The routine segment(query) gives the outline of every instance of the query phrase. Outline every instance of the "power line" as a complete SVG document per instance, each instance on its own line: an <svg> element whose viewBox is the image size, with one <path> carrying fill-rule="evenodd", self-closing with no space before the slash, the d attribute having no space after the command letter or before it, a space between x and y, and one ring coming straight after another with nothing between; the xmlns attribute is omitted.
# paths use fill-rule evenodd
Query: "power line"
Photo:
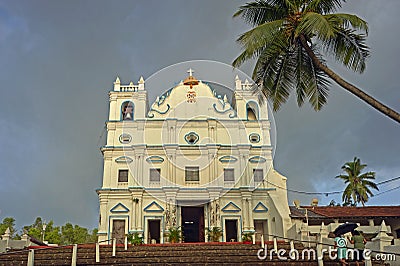
<svg viewBox="0 0 400 266"><path fill-rule="evenodd" d="M275 184L268 181L265 181L269 184L275 187L291 192L300 194L315 195L326 195L326 196L330 194L336 194L344 192L342 191L321 192L311 192L295 190L286 188L280 186Z"/></svg>
<svg viewBox="0 0 400 266"><path fill-rule="evenodd" d="M395 190L400 188L400 186L398 186L393 188L392 188L382 192L376 194L370 197L375 197L391 191Z"/></svg>
<svg viewBox="0 0 400 266"><path fill-rule="evenodd" d="M345 190L338 191L320 192L316 192L302 191L285 188L275 184L268 181L265 181L269 184L275 187L291 192L299 194L314 195L323 195L327 196L335 194L343 193L344 191ZM377 185L379 185L395 181L400 179L400 175L399 177L397 177L382 181L377 183ZM400 188L400 186L393 188L379 193L372 196L371 197L377 196L383 194Z"/></svg>
<svg viewBox="0 0 400 266"><path fill-rule="evenodd" d="M378 185L391 182L395 180L400 179L400 177L396 177L391 179L383 181L382 181L376 184Z"/></svg>

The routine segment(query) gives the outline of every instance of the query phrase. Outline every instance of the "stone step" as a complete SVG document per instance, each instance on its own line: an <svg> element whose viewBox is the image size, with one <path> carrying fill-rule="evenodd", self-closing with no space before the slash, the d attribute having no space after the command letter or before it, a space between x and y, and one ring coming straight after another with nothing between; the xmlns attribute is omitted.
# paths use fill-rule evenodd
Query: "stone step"
<svg viewBox="0 0 400 266"><path fill-rule="evenodd" d="M257 257L257 253L261 246L257 245L236 243L196 243L193 244L185 243L180 244L162 244L133 246L129 245L128 250L125 250L123 245L117 245L116 257L112 257L112 245L100 245L100 263L95 262L95 244L78 245L77 261L77 265L181 265L283 265L305 265L312 266L317 265L316 261L303 260L285 261L279 260L275 253L271 258L269 254L265 260L261 260ZM35 265L71 265L72 255L72 246L66 247L35 249ZM0 254L0 265L26 265L28 256L28 249L21 252ZM285 248L286 251L285 256L289 256L290 244L279 243L277 248ZM338 265L338 261L332 261L325 256L324 265ZM301 244L296 246L300 254L304 248ZM272 249L273 245L268 245L268 252ZM383 265L375 263L372 265Z"/></svg>

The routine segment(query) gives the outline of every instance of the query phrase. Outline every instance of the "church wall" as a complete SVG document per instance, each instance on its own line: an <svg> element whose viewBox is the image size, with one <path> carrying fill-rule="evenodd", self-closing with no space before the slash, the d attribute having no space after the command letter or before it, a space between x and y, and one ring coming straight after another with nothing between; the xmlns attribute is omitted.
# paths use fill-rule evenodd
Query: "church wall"
<svg viewBox="0 0 400 266"><path fill-rule="evenodd" d="M236 112L225 99L214 97L213 92L202 84L196 88L198 96L197 101L194 105L182 100L182 92L186 93L188 86L180 85L171 91L168 97L153 104L149 110L146 109L147 96L144 90L140 91L136 85L127 86L135 91L117 91L123 86L119 84L116 90L110 93L110 112L107 124L107 144L102 149L104 160L104 172L102 189L98 190L100 205L101 222L99 226L99 240L111 238L113 220L125 220L126 232L140 232L149 242L147 224L149 220L160 220L162 235L170 226L181 225L180 207L175 208L175 202L205 201L212 199L217 199L205 205L205 226L217 226L225 230L225 220L238 220L238 240L241 233L255 231L254 220L266 221L270 234L284 235L289 216L286 191L274 189L270 182L286 188L286 178L271 170L272 164L272 150L268 147L270 143L270 126L266 107L258 106L256 96L246 90L236 91ZM121 109L127 101L132 101L134 119L121 122ZM185 181L185 170L187 166L199 167L199 181ZM253 101L252 106L257 109L256 116L262 120L249 121L246 107L249 100ZM153 167L161 170L161 181L150 181L150 171ZM224 168L234 169L234 181L224 182ZM254 182L253 169L262 169L265 179L261 182ZM118 172L122 169L129 170L128 182L118 182ZM255 141L249 138L251 134L260 137ZM188 136L189 132L194 132L195 136ZM194 138L196 143L189 143ZM202 93L208 97L201 98Z"/></svg>

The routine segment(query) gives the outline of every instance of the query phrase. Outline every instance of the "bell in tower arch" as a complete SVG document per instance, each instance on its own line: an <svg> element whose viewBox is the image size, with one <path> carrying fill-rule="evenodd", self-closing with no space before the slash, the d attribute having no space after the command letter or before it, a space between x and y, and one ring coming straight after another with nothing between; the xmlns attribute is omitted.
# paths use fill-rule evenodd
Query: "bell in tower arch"
<svg viewBox="0 0 400 266"><path fill-rule="evenodd" d="M130 102L126 103L126 104L123 109L123 120L133 120L133 104Z"/></svg>

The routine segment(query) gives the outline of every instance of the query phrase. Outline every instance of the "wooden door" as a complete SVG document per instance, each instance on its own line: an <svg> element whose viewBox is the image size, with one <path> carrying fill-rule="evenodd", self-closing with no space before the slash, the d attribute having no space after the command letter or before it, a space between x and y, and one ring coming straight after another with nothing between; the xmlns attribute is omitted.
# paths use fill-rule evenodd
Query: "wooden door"
<svg viewBox="0 0 400 266"><path fill-rule="evenodd" d="M113 220L112 235L112 239L116 238L116 243L119 244L124 244L125 236L125 220Z"/></svg>
<svg viewBox="0 0 400 266"><path fill-rule="evenodd" d="M261 235L265 236L264 237L264 241L268 241L268 227L267 220L254 220L254 224L256 233L256 241L261 241Z"/></svg>

